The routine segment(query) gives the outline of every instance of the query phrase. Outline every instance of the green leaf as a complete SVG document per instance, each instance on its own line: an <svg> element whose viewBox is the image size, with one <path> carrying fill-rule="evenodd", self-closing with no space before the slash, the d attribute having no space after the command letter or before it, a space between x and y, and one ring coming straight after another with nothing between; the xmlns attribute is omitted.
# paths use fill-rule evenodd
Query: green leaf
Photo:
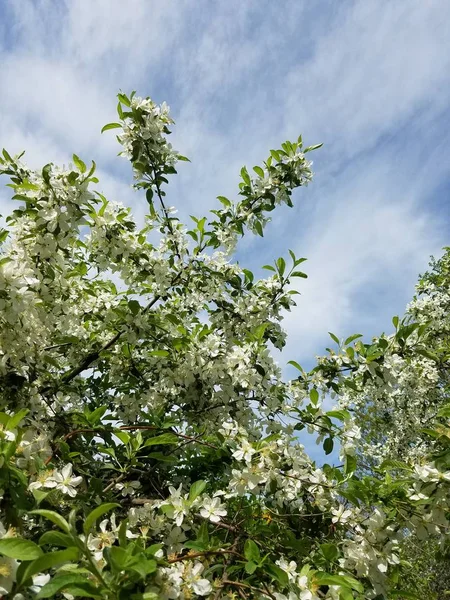
<svg viewBox="0 0 450 600"><path fill-rule="evenodd" d="M64 589L64 590L70 586L77 586L77 589L84 589L86 594L89 595L89 591L94 592L98 592L98 596L89 596L90 597L101 597L100 592L84 577L79 574L69 574L65 575L59 575L54 578L44 585L38 593L35 599L46 598L50 598L55 597L57 593Z"/></svg>
<svg viewBox="0 0 450 600"><path fill-rule="evenodd" d="M250 177L247 170L245 166L242 168L240 173L242 178L245 183L245 184L249 186L251 182Z"/></svg>
<svg viewBox="0 0 450 600"><path fill-rule="evenodd" d="M119 123L111 123L107 124L102 128L101 133L105 132L105 131L113 129L122 128L122 125Z"/></svg>
<svg viewBox="0 0 450 600"><path fill-rule="evenodd" d="M206 481L200 480L198 480L191 485L189 493L189 501L192 502L203 492L206 487Z"/></svg>
<svg viewBox="0 0 450 600"><path fill-rule="evenodd" d="M265 377L266 373L265 369L260 364L256 363L255 366L256 371L263 377Z"/></svg>
<svg viewBox="0 0 450 600"><path fill-rule="evenodd" d="M228 207L232 206L232 205L231 201L226 198L227 197L222 196L218 196L217 198L224 206Z"/></svg>
<svg viewBox="0 0 450 600"><path fill-rule="evenodd" d="M42 170L42 177L45 183L50 184L50 176L52 168L52 164L50 163L46 165L45 165Z"/></svg>
<svg viewBox="0 0 450 600"><path fill-rule="evenodd" d="M100 599L104 598L104 594L99 591L93 584L89 583L85 583L81 584L71 585L66 588L64 588L64 592L71 596L76 597L89 598Z"/></svg>
<svg viewBox="0 0 450 600"><path fill-rule="evenodd" d="M302 373L304 373L304 371L300 365L300 364L295 361L291 360L290 362L289 360L287 364L289 364L293 366L297 369Z"/></svg>
<svg viewBox="0 0 450 600"><path fill-rule="evenodd" d="M450 404L448 404L439 409L437 416L442 417L450 417Z"/></svg>
<svg viewBox="0 0 450 600"><path fill-rule="evenodd" d="M78 170L82 173L85 173L87 169L86 164L75 154L73 154L73 161Z"/></svg>
<svg viewBox="0 0 450 600"><path fill-rule="evenodd" d="M358 591L358 592L363 593L364 589L363 585L358 581L352 577L344 575L333 575L321 572L316 573L317 580L320 585L327 585L329 586L334 585L341 586Z"/></svg>
<svg viewBox="0 0 450 600"><path fill-rule="evenodd" d="M339 556L339 551L338 547L334 544L330 543L324 543L320 545L320 549L325 558L329 561L332 562Z"/></svg>
<svg viewBox="0 0 450 600"><path fill-rule="evenodd" d="M247 561L251 561L259 563L261 559L259 549L255 542L251 539L247 539L244 546L244 555Z"/></svg>
<svg viewBox="0 0 450 600"><path fill-rule="evenodd" d="M355 457L351 455L346 455L345 460L345 474L349 474L353 473L356 469L357 463L357 461Z"/></svg>
<svg viewBox="0 0 450 600"><path fill-rule="evenodd" d="M346 410L331 410L326 413L326 416L333 418L336 418L342 421L344 421L350 418L350 413Z"/></svg>
<svg viewBox="0 0 450 600"><path fill-rule="evenodd" d="M88 535L98 518L102 516L115 508L119 508L121 504L115 503L104 503L93 510L86 518L83 528L84 534Z"/></svg>
<svg viewBox="0 0 450 600"><path fill-rule="evenodd" d="M313 145L306 148L302 151L305 153L312 151L313 151L322 147L323 145L323 143L318 144L314 145Z"/></svg>
<svg viewBox="0 0 450 600"><path fill-rule="evenodd" d="M152 437L146 440L144 444L145 447L157 445L161 445L176 444L179 442L179 438L175 434L169 433L165 433L160 435Z"/></svg>
<svg viewBox="0 0 450 600"><path fill-rule="evenodd" d="M88 420L91 425L98 425L100 422L107 409L107 406L101 406L96 409L88 416Z"/></svg>
<svg viewBox="0 0 450 600"><path fill-rule="evenodd" d="M343 380L343 384L347 387L357 392L359 392L359 389L357 385L354 381L347 377Z"/></svg>
<svg viewBox="0 0 450 600"><path fill-rule="evenodd" d="M136 300L129 300L128 302L128 306L133 316L135 316L139 313L141 308L140 303Z"/></svg>
<svg viewBox="0 0 450 600"><path fill-rule="evenodd" d="M31 490L31 492L34 497L36 501L36 505L39 506L44 499L51 493L51 490L44 491L40 489L35 489Z"/></svg>
<svg viewBox="0 0 450 600"><path fill-rule="evenodd" d="M253 574L257 568L258 566L257 564L251 561L247 561L245 565L245 571L249 574Z"/></svg>
<svg viewBox="0 0 450 600"><path fill-rule="evenodd" d="M163 548L163 544L161 543L156 543L158 544L153 544L146 548L146 555L153 556L161 549Z"/></svg>
<svg viewBox="0 0 450 600"><path fill-rule="evenodd" d="M285 271L286 264L284 258L281 257L277 259L276 264L278 268L278 273L279 271L280 276L284 276L283 275Z"/></svg>
<svg viewBox="0 0 450 600"><path fill-rule="evenodd" d="M119 430L115 430L114 433L115 436L124 444L128 444L130 440L130 436L127 432Z"/></svg>
<svg viewBox="0 0 450 600"><path fill-rule="evenodd" d="M324 441L323 445L323 449L324 449L326 455L328 455L333 451L334 443L332 438L331 437L327 437Z"/></svg>
<svg viewBox="0 0 450 600"><path fill-rule="evenodd" d="M290 274L290 277L295 277L308 278L308 275L306 273L298 271L294 271L294 272Z"/></svg>
<svg viewBox="0 0 450 600"><path fill-rule="evenodd" d="M5 426L5 429L11 431L16 428L22 420L28 413L30 409L22 409L10 417Z"/></svg>
<svg viewBox="0 0 450 600"><path fill-rule="evenodd" d="M24 582L33 576L57 565L68 562L77 560L79 555L79 549L72 547L65 550L55 551L40 556L27 565L21 574L21 578L20 583Z"/></svg>
<svg viewBox="0 0 450 600"><path fill-rule="evenodd" d="M147 576L157 570L157 562L154 560L141 558L135 563L128 567L130 569L137 572L141 577L142 579L146 579Z"/></svg>
<svg viewBox="0 0 450 600"><path fill-rule="evenodd" d="M165 357L169 356L171 354L166 350L156 350L149 352L149 354L150 356Z"/></svg>
<svg viewBox="0 0 450 600"><path fill-rule="evenodd" d="M146 592L142 593L132 594L131 599L132 600L160 600L160 596L158 593L152 592Z"/></svg>
<svg viewBox="0 0 450 600"><path fill-rule="evenodd" d="M355 340L362 337L362 334L355 334L350 336L344 341L344 345L348 345L349 344Z"/></svg>
<svg viewBox="0 0 450 600"><path fill-rule="evenodd" d="M33 560L41 556L43 553L40 547L32 541L19 538L4 538L0 540L0 554L1 554L10 558L26 561Z"/></svg>
<svg viewBox="0 0 450 600"><path fill-rule="evenodd" d="M126 548L128 544L128 541L126 536L128 524L128 518L127 518L122 521L122 522L118 530L118 535L119 545L122 547Z"/></svg>
<svg viewBox="0 0 450 600"><path fill-rule="evenodd" d="M261 236L259 237L263 237L263 229L262 225L260 221L255 221L254 225L256 232Z"/></svg>
<svg viewBox="0 0 450 600"><path fill-rule="evenodd" d="M282 569L276 565L272 563L266 563L264 566L264 570L274 579L278 581L283 587L287 586L289 582L289 578L286 572Z"/></svg>
<svg viewBox="0 0 450 600"><path fill-rule="evenodd" d="M378 468L382 471L391 470L389 469L398 470L406 470L410 471L412 470L410 466L408 464L401 461L400 460L386 459L381 464Z"/></svg>
<svg viewBox="0 0 450 600"><path fill-rule="evenodd" d="M257 166L253 167L254 172L262 178L264 178L264 171L261 167Z"/></svg>
<svg viewBox="0 0 450 600"><path fill-rule="evenodd" d="M148 454L148 457L161 462L166 463L170 463L175 464L178 460L175 456L171 455L165 455L161 452L152 452Z"/></svg>
<svg viewBox="0 0 450 600"><path fill-rule="evenodd" d="M124 548L117 546L113 546L108 549L106 555L108 561L116 572L119 572L123 570L132 563L137 562L137 557L134 557L127 552Z"/></svg>
<svg viewBox="0 0 450 600"><path fill-rule="evenodd" d="M3 149L2 152L3 155L5 159L9 162L13 162L13 160L9 153L5 150L7 149Z"/></svg>
<svg viewBox="0 0 450 600"><path fill-rule="evenodd" d="M39 545L42 546L47 544L50 545L66 547L70 547L74 545L74 540L70 535L56 531L48 531L43 533L39 540Z"/></svg>
<svg viewBox="0 0 450 600"><path fill-rule="evenodd" d="M51 521L59 527L66 533L70 533L70 527L67 521L60 515L54 511L42 509L38 509L30 512L30 514L34 514L39 515Z"/></svg>
<svg viewBox="0 0 450 600"><path fill-rule="evenodd" d="M318 389L312 388L310 391L309 396L312 403L312 404L316 405L319 399L319 394L317 390Z"/></svg>
<svg viewBox="0 0 450 600"><path fill-rule="evenodd" d="M280 158L280 153L275 150L270 150L270 153L273 158L278 162L279 162Z"/></svg>
<svg viewBox="0 0 450 600"><path fill-rule="evenodd" d="M341 586L341 588L339 594L339 599L342 600L354 600L354 597L353 592L351 589L347 588Z"/></svg>
<svg viewBox="0 0 450 600"><path fill-rule="evenodd" d="M129 108L131 106L131 102L130 101L126 95L122 93L118 93L117 98L118 96L119 102L123 104Z"/></svg>
<svg viewBox="0 0 450 600"><path fill-rule="evenodd" d="M330 336L333 340L334 341L339 345L340 344L339 340L337 336L330 332L328 332Z"/></svg>

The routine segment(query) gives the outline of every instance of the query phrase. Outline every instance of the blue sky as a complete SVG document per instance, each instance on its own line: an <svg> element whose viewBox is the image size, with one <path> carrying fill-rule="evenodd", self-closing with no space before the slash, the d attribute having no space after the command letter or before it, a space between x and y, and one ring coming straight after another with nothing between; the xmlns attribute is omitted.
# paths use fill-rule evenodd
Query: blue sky
<svg viewBox="0 0 450 600"><path fill-rule="evenodd" d="M441 0L296 1L132 0L0 0L0 145L15 153L26 148L28 161L36 167L50 161L68 163L73 152L99 164L100 187L110 198L132 205L139 216L145 211L145 201L132 190L129 164L117 157L118 147L112 134L99 135L102 124L115 119L116 92L121 89L168 102L177 122L173 145L193 161L182 165L169 197L182 216L206 214L219 194L235 198L241 165L253 166L266 158L269 149L301 133L308 144L323 142L325 147L314 154L315 183L295 194L295 208L277 211L264 239L245 239L239 258L254 270L291 249L307 259L308 280L302 280L298 307L284 319L290 340L280 362L294 359L308 367L329 341L327 330L343 337L358 331L369 336L391 328L391 315L401 314L431 254L439 255L441 247L449 243L449 176L450 4ZM0 213L11 207L6 188L0 188Z"/></svg>

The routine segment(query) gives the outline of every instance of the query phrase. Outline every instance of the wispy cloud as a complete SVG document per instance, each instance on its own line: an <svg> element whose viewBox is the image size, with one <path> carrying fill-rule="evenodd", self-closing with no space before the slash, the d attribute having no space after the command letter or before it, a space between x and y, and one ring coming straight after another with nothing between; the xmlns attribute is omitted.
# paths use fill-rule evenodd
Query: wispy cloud
<svg viewBox="0 0 450 600"><path fill-rule="evenodd" d="M302 132L308 143L325 142L324 148L314 156L317 179L311 187L296 194L296 208L278 212L265 240L246 242L240 256L255 268L290 248L309 259L297 308L284 320L291 338L286 355L304 361L321 350L328 329L342 336L359 329L372 333L389 327L391 315L400 311L412 292L417 273L425 268L428 257L445 243L450 215L445 203L449 180L447 166L450 67L450 5L438 1L381 3L376 0L361 2L277 3L262 1L212 3L206 0L154 2L131 0L125 5L117 0L66 0L4 0L0 24L0 88L2 92L0 143L15 152L26 148L32 164L69 160L72 152L98 160L103 182L100 187L115 199L122 199L142 213L143 204L130 188L130 171L125 162L115 158L118 149L112 135L99 136L101 125L115 118L115 92L119 89L134 89L170 103L178 122L173 144L194 161L181 167L169 197L183 215L206 212L218 194L235 195L240 166L263 161L269 148Z"/></svg>

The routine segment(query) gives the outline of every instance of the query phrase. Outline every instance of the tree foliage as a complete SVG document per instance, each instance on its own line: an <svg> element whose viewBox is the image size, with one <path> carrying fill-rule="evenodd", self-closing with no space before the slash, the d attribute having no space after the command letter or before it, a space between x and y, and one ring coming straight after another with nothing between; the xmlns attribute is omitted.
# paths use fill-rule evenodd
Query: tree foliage
<svg viewBox="0 0 450 600"><path fill-rule="evenodd" d="M133 95L119 94L118 121L102 128L117 131L123 154L132 164L135 188L145 195L148 211L144 229L138 229L129 209L111 202L96 190L95 166L74 155L72 168L62 169L50 164L35 172L4 150L0 166L20 204L1 233L0 292L0 481L1 492L0 593L12 598L94 598L143 600L205 598L267 598L285 600L412 598L412 592L401 588L403 575L410 567L404 556L405 544L417 539L443 540L448 528L450 480L450 413L446 401L448 311L435 312L438 302L416 300L405 319L395 321L396 333L365 343L353 335L342 342L332 334L335 347L308 373L292 360L299 377L286 381L269 348L285 346L282 313L294 305L293 283L306 277L300 259L293 252L264 267L270 275L262 280L232 260L236 243L248 232L262 236L270 214L282 202L292 207L292 192L313 179L308 154L320 146L303 147L302 139L285 143L251 172L243 166L237 202L221 196L211 219L193 217L189 230L166 202L166 187L183 157L166 141L173 123L168 107ZM314 433L328 455L339 445L342 465L316 465L300 442L304 428ZM332 395L337 406L329 412L322 403Z"/></svg>

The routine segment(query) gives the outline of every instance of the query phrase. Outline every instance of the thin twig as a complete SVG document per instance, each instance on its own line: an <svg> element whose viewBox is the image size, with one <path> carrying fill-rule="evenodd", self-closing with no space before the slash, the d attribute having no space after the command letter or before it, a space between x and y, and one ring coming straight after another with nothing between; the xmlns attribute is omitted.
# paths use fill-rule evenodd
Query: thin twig
<svg viewBox="0 0 450 600"><path fill-rule="evenodd" d="M100 435L105 432L114 434L114 430L100 430L85 428L81 428L70 432L63 437L63 441L67 441L70 438L81 433L96 433ZM199 439L198 435L195 437L186 435L172 430L169 432L176 436L189 441L190 442L195 442L213 449L217 450L218 448L212 444ZM137 425L122 426L115 428L123 431L142 430L164 431L163 428L152 425L143 425L135 424Z"/></svg>
<svg viewBox="0 0 450 600"><path fill-rule="evenodd" d="M189 560L201 557L205 557L211 555L235 555L242 559L245 558L241 554L231 549L227 550L209 550L200 552L190 553L180 556L174 558L167 561L171 564L182 561Z"/></svg>
<svg viewBox="0 0 450 600"><path fill-rule="evenodd" d="M228 580L223 580L222 585L223 587L227 585L230 585L235 586L239 588L248 589L252 591L256 591L262 594L275 600L275 596L268 591L250 585L235 581L226 579Z"/></svg>

